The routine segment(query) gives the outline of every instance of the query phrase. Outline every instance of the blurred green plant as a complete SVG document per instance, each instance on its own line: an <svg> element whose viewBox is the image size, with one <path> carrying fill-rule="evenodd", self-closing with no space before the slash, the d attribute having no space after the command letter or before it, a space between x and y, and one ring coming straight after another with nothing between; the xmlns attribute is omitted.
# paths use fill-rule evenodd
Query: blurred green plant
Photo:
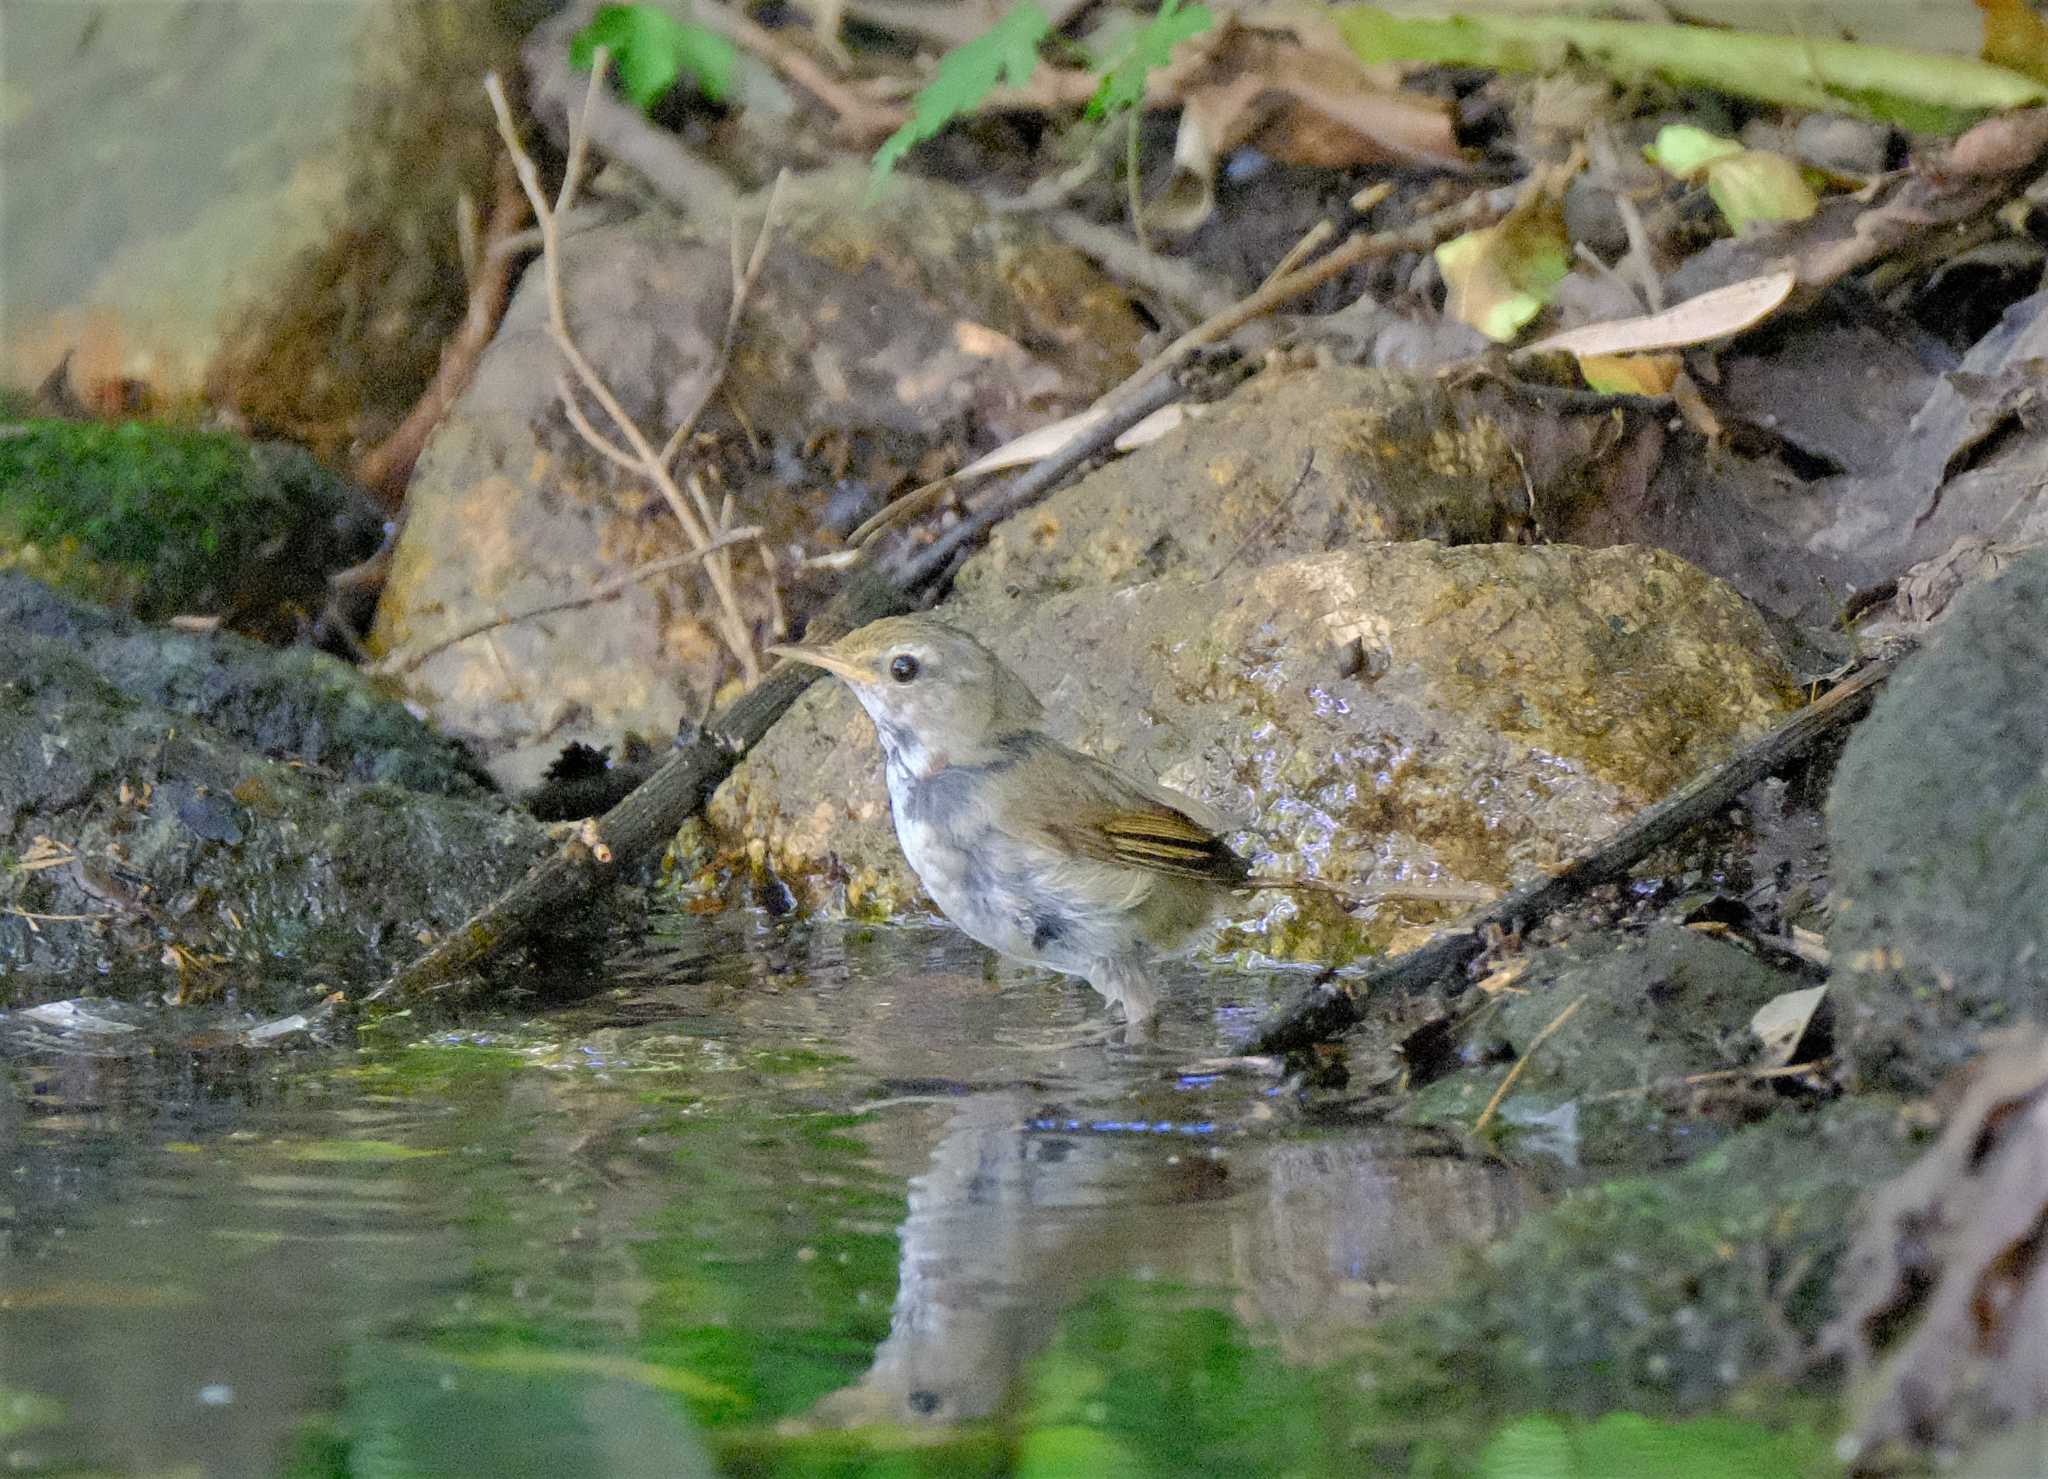
<svg viewBox="0 0 2048 1479"><path fill-rule="evenodd" d="M737 50L729 39L696 23L679 20L655 6L644 4L611 4L600 7L590 23L572 40L570 54L573 65L588 70L600 45L611 53L620 83L630 101L643 111L651 111L685 75L712 101L723 101L731 92Z"/></svg>
<svg viewBox="0 0 2048 1479"><path fill-rule="evenodd" d="M872 179L879 184L915 144L936 136L953 119L976 108L1002 80L1020 87L1037 67L1039 45L1050 32L1050 21L1039 5L1026 0L1006 13L989 30L947 53L939 62L933 79L913 97L911 117L877 149L872 166Z"/></svg>
<svg viewBox="0 0 2048 1479"><path fill-rule="evenodd" d="M1179 0L1163 0L1159 10L1147 21L1129 34L1123 45L1101 59L1098 66L1103 78L1086 111L1089 119L1106 119L1142 103L1148 74L1167 63L1175 46L1208 30L1214 23L1214 13L1205 5L1182 6Z"/></svg>
<svg viewBox="0 0 2048 1479"><path fill-rule="evenodd" d="M1775 1431L1750 1423L1716 1417L1664 1423L1638 1413L1612 1413L1592 1423L1571 1423L1545 1415L1531 1415L1509 1423L1496 1433L1479 1456L1476 1479L1636 1479L1654 1474L1659 1479L1746 1479L1766 1475L1789 1479L1835 1472L1829 1439L1818 1431Z"/></svg>

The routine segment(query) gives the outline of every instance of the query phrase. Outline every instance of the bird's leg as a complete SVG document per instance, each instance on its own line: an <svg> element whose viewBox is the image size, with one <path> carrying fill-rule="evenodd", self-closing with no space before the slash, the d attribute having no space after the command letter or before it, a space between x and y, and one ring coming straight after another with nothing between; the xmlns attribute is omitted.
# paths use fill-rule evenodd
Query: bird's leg
<svg viewBox="0 0 2048 1479"><path fill-rule="evenodd" d="M1099 960L1088 973L1087 979L1112 1007L1121 1006L1132 1040L1147 1039L1156 1033L1158 994L1157 983L1142 961L1126 956Z"/></svg>

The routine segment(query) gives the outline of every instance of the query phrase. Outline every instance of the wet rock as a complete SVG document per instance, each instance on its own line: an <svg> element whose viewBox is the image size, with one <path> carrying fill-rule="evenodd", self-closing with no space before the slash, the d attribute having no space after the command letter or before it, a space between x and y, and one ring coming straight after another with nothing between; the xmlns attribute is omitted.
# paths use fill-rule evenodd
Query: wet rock
<svg viewBox="0 0 2048 1479"><path fill-rule="evenodd" d="M764 525L776 547L836 542L822 527L1003 439L1082 406L1133 366L1140 327L1122 299L1080 257L1012 218L992 219L964 193L903 178L865 208L866 172L855 168L793 180L724 388L705 413L689 456L716 504L731 489L735 522ZM530 270L472 384L424 452L409 494L407 523L379 609L374 642L397 655L500 613L578 594L634 565L683 552L684 535L658 496L589 449L566 420L555 389L564 364L546 329L539 270ZM503 744L532 740L573 719L588 727L667 736L684 714L698 716L730 665L712 626L702 571L687 569L635 584L615 601L498 629L435 655L407 677L410 690L449 729ZM724 329L732 280L725 234L706 241L661 213L572 236L565 251L566 290L580 346L657 443L694 405ZM761 641L773 610L756 552L738 553L734 581ZM757 199L740 211L747 240L763 209ZM784 593L800 615L817 591L802 587Z"/></svg>
<svg viewBox="0 0 2048 1479"><path fill-rule="evenodd" d="M22 574L0 573L0 632L53 641L121 698L195 720L264 756L362 781L384 781L425 793L474 796L487 787L482 771L458 745L435 733L402 704L379 692L353 667L307 647L275 649L235 635L180 632L76 601ZM34 667L24 666L19 680L34 680Z"/></svg>
<svg viewBox="0 0 2048 1479"><path fill-rule="evenodd" d="M1507 887L1554 867L1784 713L1796 699L1759 618L1734 593L1674 558L1654 551L1412 542L1270 561L1215 582L1184 577L1021 598L985 576L940 611L980 635L1039 693L1057 737L1203 800L1244 825L1237 842L1266 873L1313 873L1355 893L1391 885ZM771 871L808 905L883 913L915 905L920 895L896 848L870 726L839 684L817 684L717 793L707 813L710 856ZM1342 959L1467 905L1392 900L1347 918L1318 896L1253 895L1227 942L1285 958Z"/></svg>
<svg viewBox="0 0 2048 1479"><path fill-rule="evenodd" d="M1234 584L1271 559L1369 542L1431 539L1455 545L1509 539L1530 526L1532 502L1550 508L1583 498L1594 479L1586 457L1563 462L1535 489L1516 445L1519 431L1471 397L1449 393L1431 379L1348 368L1262 375L1151 449L1111 464L993 532L986 551L962 570L957 587L964 593L1000 589L1019 595L1193 574Z"/></svg>
<svg viewBox="0 0 2048 1479"><path fill-rule="evenodd" d="M1512 1092L1496 1109L1504 1134L1535 1152L1578 1163L1646 1170L1693 1154L1740 1119L1740 1084L1718 1085L1736 1092L1725 1115L1676 1084L1682 1076L1741 1067L1758 1057L1749 1019L1797 981L1737 947L1679 926L1659 924L1639 934L1598 933L1531 956L1503 993L1464 1024L1452 1052L1469 1065L1426 1087L1399 1111L1404 1122L1471 1127L1514 1062L1529 1059ZM1531 1054L1538 1037L1568 1009L1572 1015Z"/></svg>
<svg viewBox="0 0 2048 1479"><path fill-rule="evenodd" d="M1849 1241L1852 1216L1861 1195L1902 1168L1910 1153L1890 1106L1858 1100L1815 1114L1786 1113L1740 1133L1678 1172L1609 1182L1570 1193L1556 1208L1526 1220L1504 1243L1472 1260L1448 1295L1383 1331L1388 1348L1411 1342L1435 1372L1455 1372L1458 1385L1438 1398L1503 1411L1538 1409L1585 1414L1621 1409L1653 1411L1710 1409L1738 1388L1803 1366L1804 1351L1834 1311L1833 1282Z"/></svg>
<svg viewBox="0 0 2048 1479"><path fill-rule="evenodd" d="M233 986L248 1005L282 1005L293 988L282 978L327 969L355 979L417 949L415 934L454 926L518 874L545 844L539 825L478 790L449 749L345 666L313 654L279 653L233 639L181 637L25 594L18 576L0 590L0 702L0 852L11 865L0 874L0 1005L76 994L76 972L143 968L142 984L161 955L176 962L184 995Z"/></svg>
<svg viewBox="0 0 2048 1479"><path fill-rule="evenodd" d="M382 538L382 515L359 490L329 472L304 450L281 443L250 444L228 434L151 424L33 420L0 429L0 570L21 569L89 599L117 606L151 621L182 615L221 617L233 629L288 641L323 608L327 597L326 576L372 554Z"/></svg>
<svg viewBox="0 0 2048 1479"><path fill-rule="evenodd" d="M1985 1031L2043 1013L2048 1004L2048 627L2048 550L2017 559L2000 578L1959 598L1931 644L1903 665L1845 750L1827 805L1835 863L1838 918L1832 937L1852 1064L1863 1080L1921 1092L1977 1050Z"/></svg>

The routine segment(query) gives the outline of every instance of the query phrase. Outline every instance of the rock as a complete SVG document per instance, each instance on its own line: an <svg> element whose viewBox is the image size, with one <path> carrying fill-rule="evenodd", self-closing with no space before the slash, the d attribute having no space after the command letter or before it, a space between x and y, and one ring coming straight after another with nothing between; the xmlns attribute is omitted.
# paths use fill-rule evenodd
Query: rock
<svg viewBox="0 0 2048 1479"><path fill-rule="evenodd" d="M371 6L360 1L290 11L248 0L217 0L201 8L33 6L8 15L7 107L0 115L0 153L7 161L8 330L0 380L33 387L74 348L79 387L138 375L171 395L197 393L229 319L263 292L285 261L316 240L344 197L343 128L348 115L354 36Z"/></svg>
<svg viewBox="0 0 2048 1479"><path fill-rule="evenodd" d="M288 641L326 605L328 575L375 552L382 537L382 515L359 490L332 474L302 449L280 443L249 444L232 435L132 421L118 424L31 419L0 432L0 570L19 569L83 596L156 621L178 615L217 616L239 631Z"/></svg>
<svg viewBox="0 0 2048 1479"><path fill-rule="evenodd" d="M1689 1074L1737 1068L1758 1056L1747 1027L1751 1015L1795 982L1740 948L1679 926L1658 924L1640 934L1591 933L1567 945L1534 953L1495 1012L1474 1018L1455 1056L1479 1066L1454 1071L1404 1103L1399 1116L1406 1122L1471 1127L1512 1064L1527 1055L1528 1063L1497 1113L1506 1132L1533 1135L1532 1149L1551 1152L1570 1162L1647 1171L1696 1153L1726 1130L1713 1115L1674 1111L1655 1085ZM1579 1007L1530 1055L1531 1045L1576 1001Z"/></svg>
<svg viewBox="0 0 2048 1479"><path fill-rule="evenodd" d="M1572 498L1583 469L1567 466L1537 492L1517 457L1514 432L1472 398L1451 395L1430 379L1344 367L1308 373L1263 375L1144 453L1114 462L994 531L985 552L962 569L957 588L964 593L999 587L1018 594L1147 580L1171 573L1218 576L1230 584L1275 557L1372 542L1431 539L1454 545L1507 539L1526 526L1531 504Z"/></svg>
<svg viewBox="0 0 2048 1479"><path fill-rule="evenodd" d="M986 573L939 611L982 636L1039 693L1057 737L1209 803L1247 828L1236 840L1264 873L1312 873L1354 893L1395 885L1508 887L1556 867L1790 708L1797 698L1758 616L1729 589L1659 551L1412 542L1258 562L1215 582L1187 576L1016 597ZM721 788L708 808L709 857L771 872L807 905L886 913L918 904L920 895L896 848L869 723L839 684L817 684ZM1232 943L1280 957L1331 960L1388 945L1400 929L1462 911L1466 903L1386 902L1352 919L1315 896L1252 895ZM1019 537L983 559L1014 566ZM1085 579L1098 571L1084 554L1074 560Z"/></svg>
<svg viewBox="0 0 2048 1479"><path fill-rule="evenodd" d="M509 882L546 846L539 825L476 788L456 754L347 667L315 654L277 652L235 639L164 633L29 593L30 583L13 576L0 589L0 817L0 957L0 1007L76 994L78 971L104 972L98 990L159 988L158 954L175 955L185 995L231 983L245 1006L299 1006L309 973L328 969L353 980L415 953L417 933L452 928Z"/></svg>
<svg viewBox="0 0 2048 1479"><path fill-rule="evenodd" d="M1959 597L1931 644L1904 664L1846 746L1827 805L1839 918L1831 935L1850 1060L1864 1081L1923 1092L1978 1049L1985 1031L2048 1011L2048 621L2048 550L2019 557L1997 580Z"/></svg>
<svg viewBox="0 0 2048 1479"><path fill-rule="evenodd" d="M1745 1384L1773 1379L1818 1333L1832 1311L1832 1282L1846 1251L1858 1198L1903 1167L1909 1154L1892 1108L1882 1103L1850 1101L1816 1114L1784 1113L1740 1133L1677 1172L1618 1180L1574 1191L1552 1210L1525 1220L1502 1244L1469 1261L1450 1293L1375 1332L1381 1348L1410 1347L1428 1370L1457 1372L1458 1390L1443 1399L1511 1412L1534 1409L1583 1414L1708 1409Z"/></svg>
<svg viewBox="0 0 2048 1479"><path fill-rule="evenodd" d="M923 475L1085 404L1134 365L1139 326L1126 305L1079 256L1013 218L991 218L961 191L902 178L864 209L865 170L835 170L792 182L727 382L703 418L694 462L716 502L731 487L737 521L764 525L776 546L816 547L828 514L842 522ZM556 392L562 357L546 333L539 269L530 271L472 384L423 454L408 497L408 518L372 640L398 655L484 618L582 592L632 566L686 549L681 529L659 498L588 448L565 419ZM589 727L666 736L718 686L730 662L715 634L701 572L692 568L635 584L615 601L499 629L434 655L408 677L409 689L447 728L500 745L529 741L573 718ZM695 401L725 326L731 275L727 240L700 241L659 213L574 235L566 251L567 294L581 347L654 440L662 439ZM767 640L772 609L756 552L740 553L735 582L759 640ZM785 592L801 615L814 590Z"/></svg>
<svg viewBox="0 0 2048 1479"><path fill-rule="evenodd" d="M477 797L487 786L482 772L461 747L434 732L404 706L376 690L355 667L307 647L276 649L230 634L193 635L75 601L20 574L0 573L0 629L65 645L102 683L124 697L204 724L258 753L362 781L383 781L425 793Z"/></svg>

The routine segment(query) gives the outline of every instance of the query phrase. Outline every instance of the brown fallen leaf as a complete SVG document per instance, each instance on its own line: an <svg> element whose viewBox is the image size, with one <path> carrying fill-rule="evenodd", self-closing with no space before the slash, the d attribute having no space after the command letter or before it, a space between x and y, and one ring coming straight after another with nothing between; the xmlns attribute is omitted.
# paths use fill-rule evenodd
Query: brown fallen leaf
<svg viewBox="0 0 2048 1479"><path fill-rule="evenodd" d="M1184 45L1173 64L1154 73L1147 86L1147 106L1181 105L1173 177L1145 213L1149 223L1180 233L1200 225L1212 209L1216 163L1230 151L1250 142L1281 161L1335 168L1397 161L1463 170L1466 162L1455 140L1451 111L1440 101L1401 90L1397 71L1362 64L1331 25L1319 24L1315 15L1272 10L1229 16L1209 32Z"/></svg>

